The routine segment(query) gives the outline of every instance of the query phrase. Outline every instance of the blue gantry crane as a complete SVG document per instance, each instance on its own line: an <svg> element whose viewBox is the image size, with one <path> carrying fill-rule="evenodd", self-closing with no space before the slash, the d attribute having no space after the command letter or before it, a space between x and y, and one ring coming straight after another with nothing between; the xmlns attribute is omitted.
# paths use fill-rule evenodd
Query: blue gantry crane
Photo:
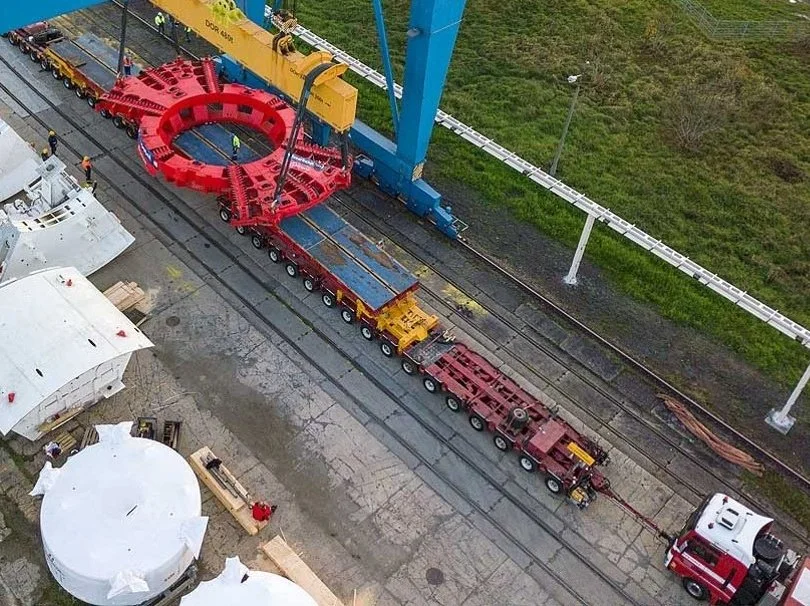
<svg viewBox="0 0 810 606"><path fill-rule="evenodd" d="M452 238L458 235L460 222L454 217L450 208L443 205L441 195L421 177L433 128L465 5L466 0L412 0L407 35L403 89L400 102L394 94L394 82L381 0L371 0L378 36L392 117L393 141L357 119L349 131L353 144L365 154L355 163L356 172L365 177L373 177L384 191L401 199L412 212L429 219L444 233ZM0 31L6 31L40 20L97 4L100 0L41 0L35 3L12 3L4 8L0 17ZM255 86L267 86L257 75L248 72L232 59L225 55L221 64L229 78ZM250 20L259 24L265 24L265 0L240 0L236 3ZM329 127L313 119L313 138L320 143L326 143L331 135Z"/></svg>

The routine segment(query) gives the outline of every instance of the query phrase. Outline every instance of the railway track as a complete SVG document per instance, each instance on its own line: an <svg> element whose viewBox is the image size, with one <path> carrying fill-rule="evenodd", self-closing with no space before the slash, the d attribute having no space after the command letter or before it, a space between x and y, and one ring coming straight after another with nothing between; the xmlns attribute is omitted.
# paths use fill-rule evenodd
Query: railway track
<svg viewBox="0 0 810 606"><path fill-rule="evenodd" d="M4 58L0 57L0 63L19 80L18 85L13 89L0 81L0 89L15 103L29 112L32 118L45 130L51 126L21 97L38 98L52 112L94 146L103 151L116 166L114 175L97 166L94 170L128 206L144 215L165 238L174 241L178 221L197 236L206 248L214 249L253 281L261 285L267 279L241 260L233 245L223 238L212 235L211 222L177 196L160 191L153 180L132 164L132 159L120 157L105 143L91 133L42 92L43 82L33 82ZM526 505L521 498L504 489L495 476L481 465L468 459L462 447L435 424L426 420L423 412L405 402L370 372L342 350L337 338L324 331L269 289L268 295L300 319L317 335L338 352L347 364L365 377L389 398L400 406L403 412L449 452L454 453L466 468L484 481L541 530L543 538L552 545L556 543L582 563L597 584L604 588L600 593L601 604L648 604L629 592L624 585L609 575L563 532L555 529L536 508ZM566 577L536 553L531 544L511 530L471 497L459 481L436 465L397 432L387 426L384 419L348 389L338 383L337 387L350 402L382 428L388 436L446 484L466 505L557 584L564 591L563 601L586 604L593 603L593 597L584 595L582 588L584 584ZM307 353L296 341L280 330L226 278L202 256L184 244L180 244L182 251L208 271L219 286L263 321L264 327L279 335L300 356L325 376L332 376L321 361ZM173 218L150 215L150 209L117 185L125 174L136 182L175 214ZM85 153L67 141L63 141L61 146L79 158ZM83 108L87 106L83 102L70 98ZM538 535L533 531L532 541L536 543Z"/></svg>
<svg viewBox="0 0 810 606"><path fill-rule="evenodd" d="M513 332L528 345L564 367L582 383L599 395L617 410L637 422L663 444L672 449L711 478L715 483L751 506L774 518L779 518L776 513L753 495L743 490L741 484L729 481L728 476L717 463L701 459L675 439L672 431L666 431L610 390L575 360L561 354L559 350L524 332L509 318L489 304L476 302L495 320ZM460 239L458 244L469 255L516 286L533 300L584 335L606 348L629 366L657 385L661 392L669 394L685 402L739 446L751 448L766 459L771 467L787 475L810 490L810 480L774 455L747 438L643 364L579 321L535 289L529 284L473 246L468 240ZM356 199L350 205L343 197L354 198L349 191L332 197L344 210L387 238L420 264L429 266L434 273L462 294L467 294L464 287L446 272L432 264L407 236L381 221L370 219L368 213L358 212L354 206L362 204ZM695 487L692 479L673 472L652 449L642 447L639 443L619 435L625 444L648 459L678 488L676 492L688 494L698 501L704 496L704 491ZM554 386L557 391L585 410L588 404L581 402L582 398L529 364L523 364L523 368L530 374ZM92 11L80 11L83 17L114 39L118 34L117 13L112 20L99 19ZM423 283L420 290L429 294L431 299L451 313L458 312L440 292ZM798 545L808 546L807 533L793 525L781 524L785 534L790 534ZM141 57L154 65L165 61L154 47L137 48ZM242 140L263 151L270 149L263 142L253 139L250 132L244 130L240 135ZM588 414L602 428L618 435L616 429L598 415ZM150 23L135 12L132 17L149 30L153 30ZM200 58L181 44L180 49L191 58ZM111 0L110 4L121 7L117 0Z"/></svg>

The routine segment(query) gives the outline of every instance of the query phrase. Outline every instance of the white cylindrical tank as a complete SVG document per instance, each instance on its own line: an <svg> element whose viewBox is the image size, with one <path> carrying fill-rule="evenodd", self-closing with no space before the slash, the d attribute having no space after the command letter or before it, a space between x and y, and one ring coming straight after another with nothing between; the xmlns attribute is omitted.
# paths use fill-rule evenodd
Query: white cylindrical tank
<svg viewBox="0 0 810 606"><path fill-rule="evenodd" d="M208 520L201 516L201 499L199 486L193 471L180 454L155 440L130 437L131 422L97 426L99 442L70 457L60 469L54 469L47 462L31 495L44 494L40 517L42 538L47 564L56 581L68 592L84 602L98 606L133 606L152 598L174 584L199 554Z"/></svg>
<svg viewBox="0 0 810 606"><path fill-rule="evenodd" d="M224 571L215 579L202 583L192 592L181 599L181 606L318 606L315 600L303 589L291 581L278 575L259 571L250 571L240 561L238 557L227 559Z"/></svg>

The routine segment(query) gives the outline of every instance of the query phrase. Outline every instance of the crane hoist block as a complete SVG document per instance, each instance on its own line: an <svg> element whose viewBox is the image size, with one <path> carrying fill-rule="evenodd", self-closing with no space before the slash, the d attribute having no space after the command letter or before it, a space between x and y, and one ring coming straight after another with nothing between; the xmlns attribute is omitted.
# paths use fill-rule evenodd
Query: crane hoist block
<svg viewBox="0 0 810 606"><path fill-rule="evenodd" d="M248 19L236 8L228 8L229 4L220 0L151 0L152 4L175 17L205 39L294 101L299 100L306 75L314 66L333 61L332 54L320 51L305 55L297 51L289 51L289 35L281 33L274 35ZM307 106L307 110L339 132L346 132L354 123L358 90L340 78L348 69L347 65L335 63L333 67L319 77L313 86Z"/></svg>

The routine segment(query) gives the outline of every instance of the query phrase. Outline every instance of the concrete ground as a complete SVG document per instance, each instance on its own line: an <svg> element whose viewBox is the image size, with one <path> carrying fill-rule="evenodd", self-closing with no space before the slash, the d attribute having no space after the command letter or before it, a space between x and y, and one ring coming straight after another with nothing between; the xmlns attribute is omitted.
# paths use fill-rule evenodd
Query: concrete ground
<svg viewBox="0 0 810 606"><path fill-rule="evenodd" d="M150 180L145 187L132 142L10 47L0 45L0 54L23 71L74 123L67 122L5 70L0 69L1 80L22 95L29 110L56 127L67 148L61 152L69 165L78 163L78 150L94 155L100 198L138 239L130 250L91 278L102 289L119 280L136 280L148 293L152 311L143 329L157 347L135 355L124 379L129 388L99 405L70 426L78 438L86 425L148 416L183 421L179 451L186 455L208 444L254 493L280 504L271 525L256 537L249 537L203 488L205 514L212 517L201 557L202 579L218 574L226 556L238 555L248 564L256 559L256 546L280 532L346 604L378 604L466 606L557 604L687 604L678 582L661 568L662 546L630 518L604 499L582 513L546 492L538 478L521 473L514 456L501 453L424 390L329 310L216 218L213 200ZM0 603L34 605L71 603L55 596L35 537L38 503L27 494L43 461L40 445L13 438L0 449L0 510L5 520L0 526ZM617 490L666 528L677 528L691 505L616 447L608 474ZM29 112L6 99L0 106L0 115L25 137L41 145L45 131ZM167 200L184 211L179 214L164 206Z"/></svg>

